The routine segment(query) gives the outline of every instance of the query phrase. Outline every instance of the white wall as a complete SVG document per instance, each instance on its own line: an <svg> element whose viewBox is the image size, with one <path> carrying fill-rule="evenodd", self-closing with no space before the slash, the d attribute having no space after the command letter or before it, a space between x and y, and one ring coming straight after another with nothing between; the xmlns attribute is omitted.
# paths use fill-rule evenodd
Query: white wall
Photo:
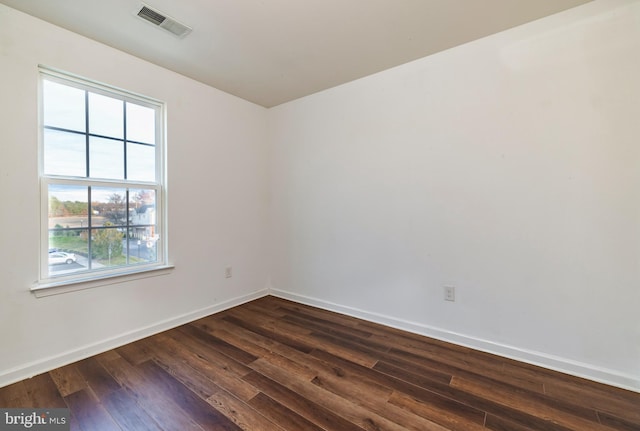
<svg viewBox="0 0 640 431"><path fill-rule="evenodd" d="M0 225L2 229L0 252L0 386L145 335L266 293L268 267L265 261L268 212L268 181L265 109L0 5ZM38 299L28 291L38 277L39 220L39 194L37 164L37 100L38 64L43 64L165 101L168 114L168 179L170 260L177 268L168 275ZM233 279L224 279L225 265L234 265Z"/></svg>
<svg viewBox="0 0 640 431"><path fill-rule="evenodd" d="M640 389L640 54L640 1L605 0L598 1L269 110L272 178L272 285L278 295L356 315L629 388ZM456 286L456 303L442 301L444 285Z"/></svg>

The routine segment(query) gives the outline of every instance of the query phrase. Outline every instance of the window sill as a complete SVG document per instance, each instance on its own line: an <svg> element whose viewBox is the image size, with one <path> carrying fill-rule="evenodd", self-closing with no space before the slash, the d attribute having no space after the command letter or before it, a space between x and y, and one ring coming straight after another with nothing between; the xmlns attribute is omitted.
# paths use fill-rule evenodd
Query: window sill
<svg viewBox="0 0 640 431"><path fill-rule="evenodd" d="M171 273L175 267L171 264L157 267L116 274L97 277L89 277L81 279L48 282L36 283L30 290L36 298L40 298L55 295L93 288L108 285L164 275Z"/></svg>

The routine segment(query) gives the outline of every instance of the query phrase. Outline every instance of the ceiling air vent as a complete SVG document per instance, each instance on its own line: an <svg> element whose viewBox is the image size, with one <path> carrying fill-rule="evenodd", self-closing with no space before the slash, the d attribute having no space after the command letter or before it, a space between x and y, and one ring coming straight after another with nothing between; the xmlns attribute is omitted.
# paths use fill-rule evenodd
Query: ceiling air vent
<svg viewBox="0 0 640 431"><path fill-rule="evenodd" d="M137 16L167 31L180 38L185 36L193 30L191 28L160 12L151 8L148 6L143 4L139 11L137 12Z"/></svg>

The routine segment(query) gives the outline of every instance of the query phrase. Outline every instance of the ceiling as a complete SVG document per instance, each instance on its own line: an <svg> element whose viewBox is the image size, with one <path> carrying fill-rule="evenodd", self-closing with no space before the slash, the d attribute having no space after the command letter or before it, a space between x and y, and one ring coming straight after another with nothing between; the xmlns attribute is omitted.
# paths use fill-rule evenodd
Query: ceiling
<svg viewBox="0 0 640 431"><path fill-rule="evenodd" d="M179 0L149 0L144 3L194 29L185 38L179 38L137 17L142 4L137 0L1 0L4 4L260 105L270 107L384 70L590 1L586 0Z"/></svg>

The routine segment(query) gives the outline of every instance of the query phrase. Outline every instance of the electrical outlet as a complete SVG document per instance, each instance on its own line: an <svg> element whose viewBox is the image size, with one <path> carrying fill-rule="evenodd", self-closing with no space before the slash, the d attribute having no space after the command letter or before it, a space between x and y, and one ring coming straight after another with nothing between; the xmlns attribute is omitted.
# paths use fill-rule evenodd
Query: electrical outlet
<svg viewBox="0 0 640 431"><path fill-rule="evenodd" d="M231 278L232 276L232 268L233 267L229 266L225 268L225 278Z"/></svg>
<svg viewBox="0 0 640 431"><path fill-rule="evenodd" d="M455 302L455 287L451 286L444 286L444 299L447 301Z"/></svg>

